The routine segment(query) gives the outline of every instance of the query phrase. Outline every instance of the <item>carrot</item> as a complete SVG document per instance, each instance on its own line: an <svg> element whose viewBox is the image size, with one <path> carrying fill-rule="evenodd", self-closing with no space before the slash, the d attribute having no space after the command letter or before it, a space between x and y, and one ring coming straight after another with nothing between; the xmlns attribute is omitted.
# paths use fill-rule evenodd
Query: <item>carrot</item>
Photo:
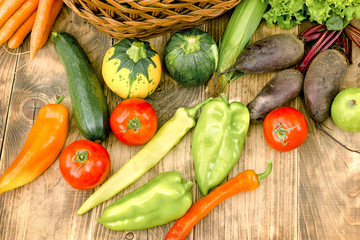
<svg viewBox="0 0 360 240"><path fill-rule="evenodd" d="M27 0L7 21L0 30L0 45L7 41L15 32L29 17L37 8L39 1L40 0Z"/></svg>
<svg viewBox="0 0 360 240"><path fill-rule="evenodd" d="M32 29L33 26L35 21L37 11L36 11L32 13L32 14L16 31L11 37L8 41L8 47L12 49L17 48L21 45L25 38Z"/></svg>
<svg viewBox="0 0 360 240"><path fill-rule="evenodd" d="M48 39L48 37L50 33L52 26L54 23L63 5L63 0L55 0L54 3L51 13L49 21L45 32L43 36L42 37L42 41L40 45L40 48L44 46L46 43Z"/></svg>
<svg viewBox="0 0 360 240"><path fill-rule="evenodd" d="M18 48L22 43L27 35L31 30L33 27L35 20L36 14L36 10L26 21L14 34L9 40L8 43L8 47L14 49L14 48ZM55 0L52 10L51 15L48 26L43 38L42 43L40 46L40 48L44 46L48 37L47 37L50 33L51 28L55 20L61 9L63 4L63 0Z"/></svg>
<svg viewBox="0 0 360 240"><path fill-rule="evenodd" d="M1 28L4 24L12 15L25 1L26 0L5 0L7 1L3 1L0 5L0 26Z"/></svg>
<svg viewBox="0 0 360 240"><path fill-rule="evenodd" d="M38 9L35 20L31 35L30 44L30 62L34 58L40 48L40 46L42 43L42 39L48 25L51 13L54 2L54 0L40 0L39 3Z"/></svg>
<svg viewBox="0 0 360 240"><path fill-rule="evenodd" d="M177 240L184 239L195 225L199 221L204 217L215 207L231 196L235 195L244 191L250 191L254 190L259 187L259 182L263 179L269 175L272 169L272 165L271 161L268 161L268 168L265 172L260 174L256 174L253 170L247 170L239 174L235 177L214 189L214 190L204 197L200 199L192 205L185 215L177 220L175 224L170 230L166 236L164 240Z"/></svg>

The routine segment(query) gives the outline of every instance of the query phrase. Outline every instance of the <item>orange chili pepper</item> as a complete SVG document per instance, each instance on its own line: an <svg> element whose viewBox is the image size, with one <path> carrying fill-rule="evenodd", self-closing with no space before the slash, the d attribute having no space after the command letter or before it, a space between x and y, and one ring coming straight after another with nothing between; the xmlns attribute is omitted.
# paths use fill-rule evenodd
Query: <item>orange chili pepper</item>
<svg viewBox="0 0 360 240"><path fill-rule="evenodd" d="M6 169L4 173L0 178L0 194L7 191L24 185L30 182L42 174L56 159L64 145L68 131L68 119L69 113L66 106L59 104L63 99L65 97L61 97L55 104L47 104L40 109L38 116L27 137L24 145L20 152L11 165Z"/></svg>
<svg viewBox="0 0 360 240"><path fill-rule="evenodd" d="M175 224L170 230L166 236L164 240L177 240L184 239L195 225L199 221L203 218L214 208L228 198L244 191L251 191L257 189L260 181L269 175L272 169L272 163L269 159L267 170L263 173L257 174L252 170L247 170L239 174L225 183L221 185L216 188L206 196L200 199L192 205L185 215L177 220Z"/></svg>

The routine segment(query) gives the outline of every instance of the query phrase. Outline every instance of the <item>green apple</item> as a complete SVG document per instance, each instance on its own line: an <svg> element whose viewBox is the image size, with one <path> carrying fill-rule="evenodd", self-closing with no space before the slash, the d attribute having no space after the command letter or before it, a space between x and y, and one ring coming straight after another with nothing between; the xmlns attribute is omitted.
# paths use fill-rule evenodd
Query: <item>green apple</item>
<svg viewBox="0 0 360 240"><path fill-rule="evenodd" d="M337 126L341 129L350 132L360 132L360 88L355 87L353 88L348 88L340 92L335 98L331 106L331 114L332 118Z"/></svg>

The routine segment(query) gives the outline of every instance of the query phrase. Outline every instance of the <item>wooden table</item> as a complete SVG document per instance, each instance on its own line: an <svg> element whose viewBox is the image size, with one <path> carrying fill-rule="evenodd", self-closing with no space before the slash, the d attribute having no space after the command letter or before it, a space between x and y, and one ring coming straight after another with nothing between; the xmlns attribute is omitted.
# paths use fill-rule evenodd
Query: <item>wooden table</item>
<svg viewBox="0 0 360 240"><path fill-rule="evenodd" d="M272 159L274 163L273 171L256 191L239 194L227 200L196 225L187 239L206 240L219 239L358 239L360 232L360 155L346 151L317 129L307 114L299 96L291 105L306 114L309 124L309 136L303 145L296 150L286 153L280 153L271 149L265 142L261 124L250 126L241 158L227 177L231 178L248 168L261 172L266 169L266 159ZM44 239L48 240L65 239L163 239L174 222L147 230L127 232L117 232L106 229L96 221L106 206L123 195L141 186L161 172L171 170L179 170L184 178L195 182L195 178L190 145L191 147L192 130L159 163L139 180L112 199L100 205L82 216L76 214L77 210L93 191L79 191L72 188L65 182L59 171L58 160L43 174L31 183L0 195L0 239L5 240L25 239L29 240ZM67 96L63 102L70 110L70 124L66 145L83 138L75 126L64 68L56 54L51 40L40 51L33 62L28 63L29 38L14 55L0 48L0 141L1 145L0 174L9 166L20 150L37 115L39 108L48 103L52 103L61 95ZM160 127L170 118L178 107L190 107L209 97L209 92L204 86L192 88L180 86L164 72L161 82L155 93L147 99L154 107L158 114ZM74 35L85 49L100 78L102 59L106 51L115 41L64 7L53 29L66 31ZM241 101L246 105L275 73L257 75L247 75L229 84L225 92L230 101ZM103 144L109 152L112 160L112 175L142 147L129 147L122 144L111 134ZM347 76L341 88L360 86L360 51L354 47L354 64L348 67ZM360 149L360 133L356 134L347 133L339 130L330 118L325 123L333 135L352 148ZM230 13L199 27L210 33L218 43L223 33ZM254 41L275 33L286 32L298 33L298 28L287 31L277 28L267 28L263 22L254 35ZM163 57L164 46L170 34L148 40ZM122 100L105 87L110 111ZM194 200L198 200L201 196L195 183L192 191ZM360 26L358 20L355 25Z"/></svg>

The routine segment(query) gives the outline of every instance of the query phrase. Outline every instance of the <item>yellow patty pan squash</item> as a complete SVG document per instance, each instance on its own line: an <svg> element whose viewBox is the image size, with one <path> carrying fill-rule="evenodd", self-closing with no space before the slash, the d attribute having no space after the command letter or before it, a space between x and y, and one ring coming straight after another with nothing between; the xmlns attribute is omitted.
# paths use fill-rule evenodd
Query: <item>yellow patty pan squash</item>
<svg viewBox="0 0 360 240"><path fill-rule="evenodd" d="M154 92L161 79L162 67L160 58L158 54L150 44L149 42L142 41L138 39L122 39L109 48L104 57L102 68L102 73L105 83L111 90L122 98L126 99L129 98L146 98Z"/></svg>

